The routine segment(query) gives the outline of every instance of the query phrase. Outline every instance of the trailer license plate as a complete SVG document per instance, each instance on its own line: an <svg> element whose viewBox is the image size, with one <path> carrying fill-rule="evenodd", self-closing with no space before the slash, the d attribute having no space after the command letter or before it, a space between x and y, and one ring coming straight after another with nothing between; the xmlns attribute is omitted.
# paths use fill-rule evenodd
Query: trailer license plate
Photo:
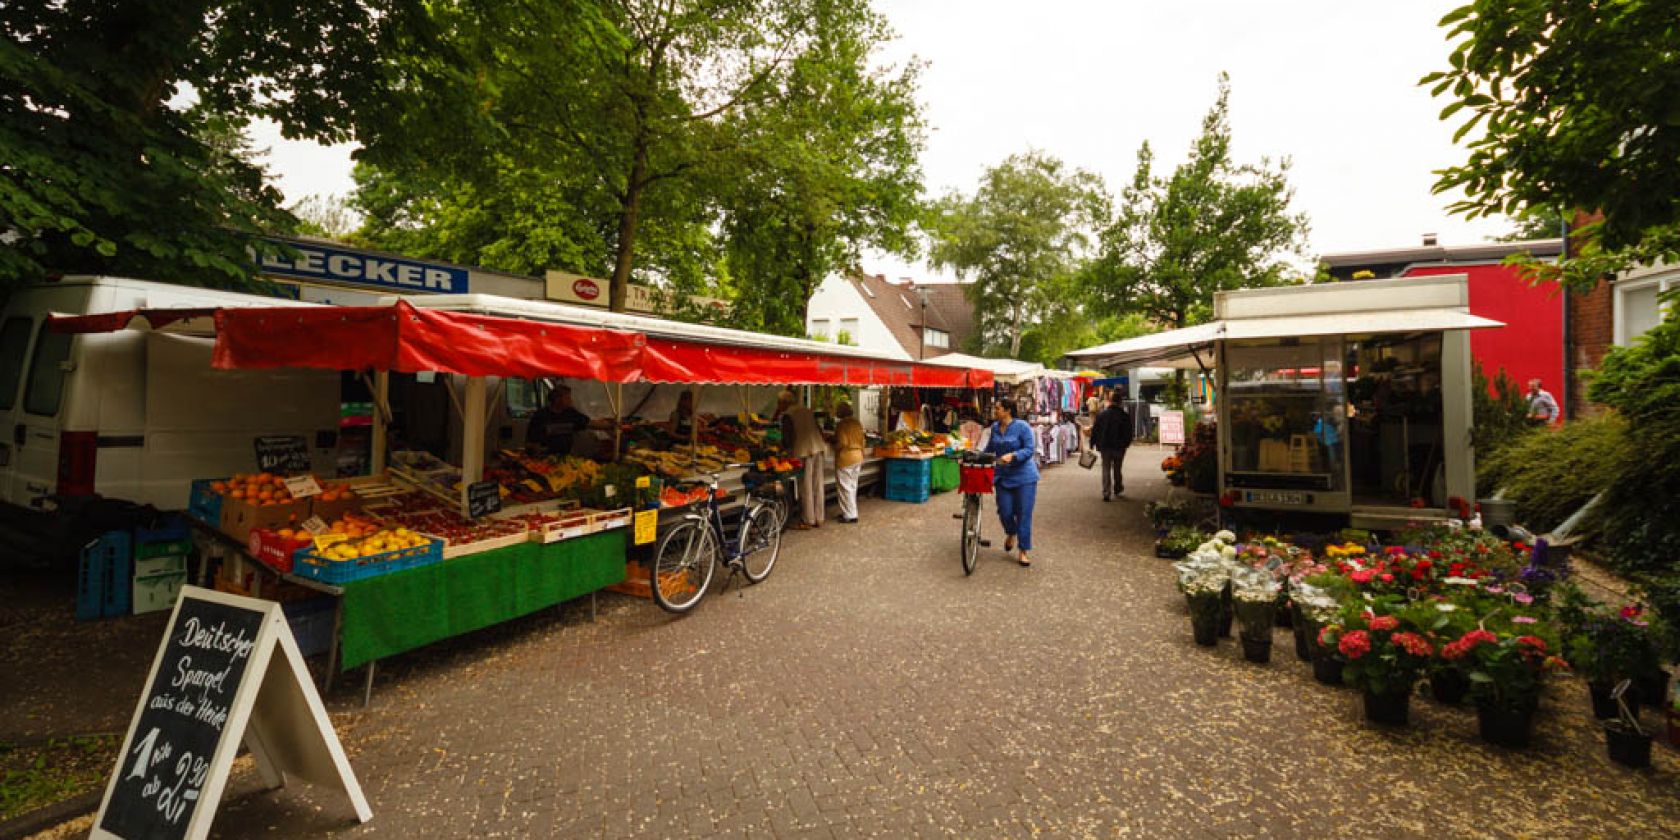
<svg viewBox="0 0 1680 840"><path fill-rule="evenodd" d="M1307 494L1301 492L1281 491L1251 491L1245 491L1244 501L1253 504L1277 504L1300 505L1308 503Z"/></svg>

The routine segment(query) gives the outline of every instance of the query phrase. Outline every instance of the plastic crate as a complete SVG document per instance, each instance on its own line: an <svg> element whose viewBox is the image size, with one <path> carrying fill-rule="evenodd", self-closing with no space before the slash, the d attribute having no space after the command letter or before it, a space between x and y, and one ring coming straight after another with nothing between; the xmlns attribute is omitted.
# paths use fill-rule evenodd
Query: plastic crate
<svg viewBox="0 0 1680 840"><path fill-rule="evenodd" d="M136 615L165 610L173 607L185 582L185 572L177 572L142 577L133 579L133 603L132 612Z"/></svg>
<svg viewBox="0 0 1680 840"><path fill-rule="evenodd" d="M200 479L192 481L188 510L190 516L214 528L220 528L223 496L212 491L212 485L225 479Z"/></svg>
<svg viewBox="0 0 1680 840"><path fill-rule="evenodd" d="M78 564L78 579L75 615L78 620L88 620L125 614L129 611L132 595L132 538L127 532L111 530L82 549Z"/></svg>
<svg viewBox="0 0 1680 840"><path fill-rule="evenodd" d="M342 584L403 570L432 564L442 560L442 543L433 539L421 547L401 549L344 561L329 560L310 550L295 554L293 572L303 577L331 584Z"/></svg>
<svg viewBox="0 0 1680 840"><path fill-rule="evenodd" d="M931 476L932 466L931 459L903 459L895 458L886 460L886 478L890 481L896 478L903 479L916 479L926 483Z"/></svg>
<svg viewBox="0 0 1680 840"><path fill-rule="evenodd" d="M251 532L247 542L247 550L253 557L264 565L283 574L292 573L295 565L295 555L313 544L311 540L287 540L273 530L256 529Z"/></svg>
<svg viewBox="0 0 1680 840"><path fill-rule="evenodd" d="M135 558L134 563L133 575L136 579L171 573L187 573L186 557L178 555L165 556L146 558Z"/></svg>
<svg viewBox="0 0 1680 840"><path fill-rule="evenodd" d="M326 597L281 604L294 638L302 654L308 656L324 653L331 647L336 598Z"/></svg>
<svg viewBox="0 0 1680 840"><path fill-rule="evenodd" d="M930 494L926 484L918 485L889 482L884 493L886 500L915 503L922 503L928 501Z"/></svg>

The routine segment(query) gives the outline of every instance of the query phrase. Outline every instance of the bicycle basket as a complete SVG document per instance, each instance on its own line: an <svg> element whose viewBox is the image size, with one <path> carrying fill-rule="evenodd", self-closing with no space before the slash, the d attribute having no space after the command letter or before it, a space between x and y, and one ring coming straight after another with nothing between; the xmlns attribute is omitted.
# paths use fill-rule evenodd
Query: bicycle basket
<svg viewBox="0 0 1680 840"><path fill-rule="evenodd" d="M993 490L994 469L990 467L981 467L962 465L959 471L959 492L963 494L991 494Z"/></svg>

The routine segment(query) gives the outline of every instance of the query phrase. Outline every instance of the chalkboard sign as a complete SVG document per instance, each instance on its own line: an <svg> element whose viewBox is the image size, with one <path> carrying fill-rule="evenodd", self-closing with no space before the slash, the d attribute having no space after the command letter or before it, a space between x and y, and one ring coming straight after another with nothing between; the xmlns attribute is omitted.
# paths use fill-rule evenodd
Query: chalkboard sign
<svg viewBox="0 0 1680 840"><path fill-rule="evenodd" d="M483 481L471 484L468 488L468 512L469 518L476 519L501 510L500 483L493 481Z"/></svg>
<svg viewBox="0 0 1680 840"><path fill-rule="evenodd" d="M254 439L254 446L258 471L289 475L310 472L312 465L306 439L299 435L277 435L273 436L259 436Z"/></svg>
<svg viewBox="0 0 1680 840"><path fill-rule="evenodd" d="M289 777L345 792L360 822L371 818L371 811L321 703L279 604L186 586L177 602L131 722L90 833L95 840L154 838L161 840L198 840L207 836L240 744L252 750L259 775L270 788L283 785Z"/></svg>
<svg viewBox="0 0 1680 840"><path fill-rule="evenodd" d="M221 741L267 614L211 601L183 599L165 640L160 664L142 698L139 719L116 774L99 827L121 837L184 838L193 819Z"/></svg>

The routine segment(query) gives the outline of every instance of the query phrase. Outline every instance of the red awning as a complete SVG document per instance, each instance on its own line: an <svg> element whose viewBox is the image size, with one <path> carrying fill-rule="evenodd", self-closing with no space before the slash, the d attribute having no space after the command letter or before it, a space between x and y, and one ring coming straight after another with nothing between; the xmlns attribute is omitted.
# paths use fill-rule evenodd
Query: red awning
<svg viewBox="0 0 1680 840"><path fill-rule="evenodd" d="M771 385L836 385L961 388L991 388L992 371L849 356L647 337L637 332L418 307L401 300L394 305L366 307L310 306L144 309L80 316L56 316L49 321L52 331L71 333L111 332L127 328L135 318L145 318L154 329L185 319L214 316L217 339L212 364L221 369L307 368L333 370L385 370L411 373L431 371L477 376L558 377L623 382Z"/></svg>
<svg viewBox="0 0 1680 840"><path fill-rule="evenodd" d="M988 388L994 378L990 371L791 351L674 341L669 339L649 338L643 354L642 379L662 383L773 385L832 385L970 388Z"/></svg>
<svg viewBox="0 0 1680 840"><path fill-rule="evenodd" d="M218 311L214 308L175 308L171 309L139 309L75 316L55 316L49 319L48 328L51 332L77 334L113 332L127 328L130 323L137 318L145 318L153 329L160 329L172 323L194 318L211 316Z"/></svg>
<svg viewBox="0 0 1680 840"><path fill-rule="evenodd" d="M247 309L229 308L216 311L217 337L213 365L225 369L295 367L340 370L374 369L410 373L433 371L475 376L560 377L626 382L638 377L644 337L636 333L416 308L401 300L393 306Z"/></svg>

